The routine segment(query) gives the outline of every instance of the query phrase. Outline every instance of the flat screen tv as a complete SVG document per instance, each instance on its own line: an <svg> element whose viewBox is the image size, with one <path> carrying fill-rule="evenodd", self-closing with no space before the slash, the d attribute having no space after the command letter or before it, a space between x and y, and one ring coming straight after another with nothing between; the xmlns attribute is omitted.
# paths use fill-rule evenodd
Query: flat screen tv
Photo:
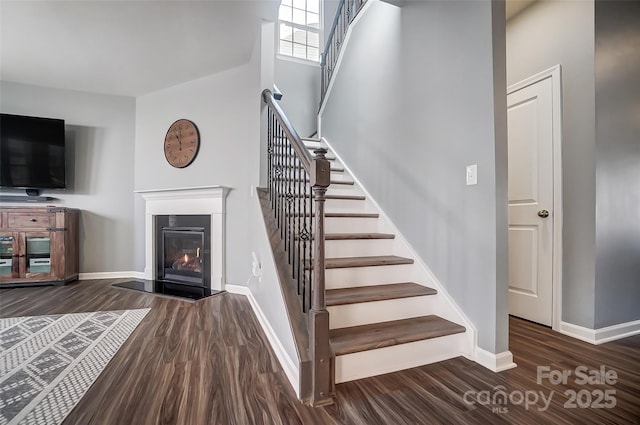
<svg viewBox="0 0 640 425"><path fill-rule="evenodd" d="M66 189L65 150L65 131L64 120L5 114L0 114L0 186L7 188L42 189Z"/></svg>

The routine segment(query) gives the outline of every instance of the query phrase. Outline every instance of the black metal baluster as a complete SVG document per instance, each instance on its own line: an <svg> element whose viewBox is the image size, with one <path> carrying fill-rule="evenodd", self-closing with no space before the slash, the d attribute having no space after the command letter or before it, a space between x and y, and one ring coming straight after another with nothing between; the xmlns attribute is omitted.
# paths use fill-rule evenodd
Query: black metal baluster
<svg viewBox="0 0 640 425"><path fill-rule="evenodd" d="M312 268L314 255L313 250L313 243L310 243L308 248L309 250L309 274L308 285L305 298L306 312L311 306L311 300L313 284L313 273ZM309 227L310 241L313 241L314 236L313 231L314 212L313 191L310 185L307 185L309 189L309 197L310 203L309 208L310 212L309 217Z"/></svg>
<svg viewBox="0 0 640 425"><path fill-rule="evenodd" d="M293 155L291 163L291 173L293 180L293 189L292 210L291 244L292 266L291 272L292 272L291 278L295 280L296 272L296 268L298 267L297 252L298 236L297 227L298 218L296 209L297 203L297 194L299 182L296 178L297 172L296 168L296 164L297 156Z"/></svg>
<svg viewBox="0 0 640 425"><path fill-rule="evenodd" d="M303 241L303 271L298 293L302 296L302 310L306 312L305 296L306 290L307 275L308 276L310 261L308 254L307 245L308 241L310 245L310 234L307 228L307 214L308 210L307 205L307 188L308 186L305 182L304 188L305 198L303 204L303 213L302 218L303 228L301 234L301 238Z"/></svg>
<svg viewBox="0 0 640 425"><path fill-rule="evenodd" d="M276 196L276 206L275 210L276 216L276 223L278 226L278 230L280 230L280 191L279 193L280 186L280 182L278 178L280 171L280 146L278 143L278 139L280 136L280 123L277 123L275 135L273 143L275 147L275 157L276 169L273 177L274 181L274 192Z"/></svg>
<svg viewBox="0 0 640 425"><path fill-rule="evenodd" d="M277 159L276 154L277 150L276 141L276 137L278 125L277 120L274 113L273 115L272 132L271 136L272 148L272 154L271 152L272 160L272 190L273 194L272 205L272 209L275 213L277 210L277 200L276 183Z"/></svg>
<svg viewBox="0 0 640 425"><path fill-rule="evenodd" d="M294 162L295 154L291 140L289 143L289 151L290 155L288 159L288 165L287 172L289 184L288 197L289 224L288 233L289 238L288 243L288 247L289 263L293 266L295 263L294 247L295 241L295 220L296 220L294 208L295 194L295 177Z"/></svg>
<svg viewBox="0 0 640 425"><path fill-rule="evenodd" d="M278 144L280 152L279 155L279 159L280 163L278 177L278 186L279 212L280 216L279 225L281 239L284 239L284 217L283 213L284 209L283 202L283 192L284 188L283 179L284 152L284 145L283 140L284 132L281 127L280 130L278 140Z"/></svg>
<svg viewBox="0 0 640 425"><path fill-rule="evenodd" d="M291 168L291 160L294 154L293 149L291 142L287 140L287 166L286 170L287 186L286 198L287 202L287 228L286 235L285 244L287 251L289 264L293 263L291 244L292 236L293 236L291 223L293 219L292 214L292 204L293 200L292 191L292 185L295 183L292 181Z"/></svg>
<svg viewBox="0 0 640 425"><path fill-rule="evenodd" d="M280 159L278 155L280 151L280 147L278 145L278 136L280 133L280 123L276 123L276 130L273 136L274 155L273 157L275 165L275 169L273 175L273 193L275 197L275 205L274 212L276 216L276 224L278 225L278 229L280 229L280 195L278 192L278 172L280 169Z"/></svg>
<svg viewBox="0 0 640 425"><path fill-rule="evenodd" d="M281 177L282 183L283 215L283 238L285 251L287 251L288 231L288 209L287 211L288 206L287 197L288 183L287 178L286 169L289 153L289 141L283 133L282 144L283 142L283 172Z"/></svg>
<svg viewBox="0 0 640 425"><path fill-rule="evenodd" d="M296 158L295 165L295 174L298 178L298 182L296 190L297 199L295 212L296 214L296 226L295 230L296 238L296 245L295 249L296 253L296 259L297 269L294 269L294 273L293 278L297 281L299 286L301 263L301 257L300 253L301 241L300 237L301 227L301 200L303 199L302 188L304 184L302 180L300 171L301 171L300 161Z"/></svg>
<svg viewBox="0 0 640 425"><path fill-rule="evenodd" d="M268 178L267 186L269 191L269 200L271 204L273 199L272 182L272 149L273 145L272 141L273 121L273 114L271 108L267 108L267 152L268 174L267 178Z"/></svg>

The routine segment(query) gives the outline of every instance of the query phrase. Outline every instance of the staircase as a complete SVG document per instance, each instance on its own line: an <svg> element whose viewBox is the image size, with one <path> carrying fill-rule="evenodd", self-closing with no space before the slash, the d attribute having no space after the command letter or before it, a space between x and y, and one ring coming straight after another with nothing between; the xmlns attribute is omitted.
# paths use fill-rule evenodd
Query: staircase
<svg viewBox="0 0 640 425"><path fill-rule="evenodd" d="M325 206L325 263L326 305L329 312L330 344L335 356L335 382L339 383L444 360L470 352L470 338L463 325L464 319L447 298L428 285L434 280L423 267L415 263L411 249L397 237L395 229L379 212L376 206L350 175L324 140L302 139L308 150L323 148L328 150L327 157L331 162L331 184L327 190Z"/></svg>

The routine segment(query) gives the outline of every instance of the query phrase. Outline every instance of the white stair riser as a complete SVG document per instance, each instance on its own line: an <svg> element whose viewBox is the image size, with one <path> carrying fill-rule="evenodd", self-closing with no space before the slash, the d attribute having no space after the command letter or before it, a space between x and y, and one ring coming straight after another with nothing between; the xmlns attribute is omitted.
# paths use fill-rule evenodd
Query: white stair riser
<svg viewBox="0 0 640 425"><path fill-rule="evenodd" d="M376 212L373 206L364 200L340 199L326 199L325 204L325 214L333 212L342 213L361 213L365 212L372 213ZM305 205L304 201L296 197L291 205L291 210L294 212L304 211ZM312 202L306 202L306 209L307 213L312 207ZM283 198L281 202L286 203L286 199ZM288 203L284 206L288 208Z"/></svg>
<svg viewBox="0 0 640 425"><path fill-rule="evenodd" d="M328 187L326 194L331 195L356 195L360 196L364 194L358 186L354 185L339 185L333 184Z"/></svg>
<svg viewBox="0 0 640 425"><path fill-rule="evenodd" d="M325 242L325 258L344 257L376 256L385 255L389 255L393 253L394 239L367 239L363 240L329 240Z"/></svg>
<svg viewBox="0 0 640 425"><path fill-rule="evenodd" d="M364 200L342 199L325 199L325 215L332 213L376 213L374 207L369 203ZM295 197L290 205L284 196L280 198L284 208L288 210L290 208L292 213L300 213L312 211L315 205L313 202L308 200L305 202L304 198ZM351 219L356 218L363 218L361 217L346 217ZM367 219L371 219L373 217L364 217Z"/></svg>
<svg viewBox="0 0 640 425"><path fill-rule="evenodd" d="M331 269L327 269L325 273L326 289L332 289L354 287L402 282L411 282L414 275L414 269L412 264L406 265L395 265L349 268Z"/></svg>
<svg viewBox="0 0 640 425"><path fill-rule="evenodd" d="M341 172L337 171L331 171L330 177L332 181L353 181L353 179L350 174L345 171Z"/></svg>
<svg viewBox="0 0 640 425"><path fill-rule="evenodd" d="M329 217L325 217L325 233L345 233L378 232L378 222L377 218L349 218L337 217L333 218Z"/></svg>
<svg viewBox="0 0 640 425"><path fill-rule="evenodd" d="M429 295L425 296L368 302L327 307L330 317L330 329L362 325L372 323L376 323L410 318L433 314L437 303L437 295Z"/></svg>
<svg viewBox="0 0 640 425"><path fill-rule="evenodd" d="M335 375L336 383L340 383L388 373L429 364L464 355L470 355L465 348L467 344L465 333L452 335L372 350L349 354L335 357Z"/></svg>
<svg viewBox="0 0 640 425"><path fill-rule="evenodd" d="M376 212L373 206L365 200L339 199L326 199L326 207L325 211L338 212Z"/></svg>

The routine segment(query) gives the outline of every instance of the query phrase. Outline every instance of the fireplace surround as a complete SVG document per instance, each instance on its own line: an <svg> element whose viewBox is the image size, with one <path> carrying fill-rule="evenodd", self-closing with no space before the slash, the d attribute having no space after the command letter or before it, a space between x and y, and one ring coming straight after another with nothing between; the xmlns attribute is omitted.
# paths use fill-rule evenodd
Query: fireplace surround
<svg viewBox="0 0 640 425"><path fill-rule="evenodd" d="M195 286L208 287L213 290L224 291L225 281L224 259L225 247L225 234L224 229L227 188L220 186L206 186L190 188L147 190L135 191L142 196L145 202L145 279L152 280L159 280L162 276L158 269L161 265L158 259L157 238L162 236L161 227L172 228L164 225L161 216L169 217L194 216L207 216L210 225L209 230L203 230L209 234L210 265L207 270L202 270L203 280L200 284L195 282L187 283ZM178 220L173 227L182 228L186 227L201 228L206 227L198 224L185 226ZM182 248L189 251L191 242L185 242L187 246ZM181 275L189 275L188 270L183 269ZM184 266L188 265L191 259L187 258ZM201 256L205 254L203 248L200 253ZM169 281L175 281L174 275ZM184 235L178 233L179 239ZM185 240L190 240L188 235Z"/></svg>

